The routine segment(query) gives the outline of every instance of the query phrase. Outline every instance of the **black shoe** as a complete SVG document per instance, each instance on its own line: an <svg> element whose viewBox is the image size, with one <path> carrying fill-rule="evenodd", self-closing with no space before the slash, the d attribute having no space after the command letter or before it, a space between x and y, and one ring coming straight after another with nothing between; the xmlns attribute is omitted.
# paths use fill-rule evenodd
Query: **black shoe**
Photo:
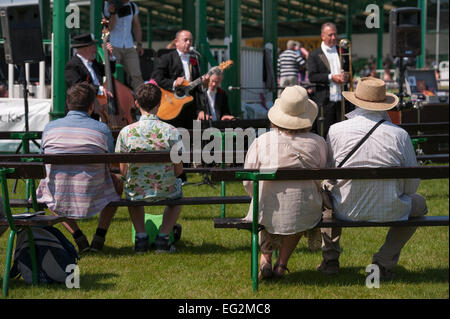
<svg viewBox="0 0 450 319"><path fill-rule="evenodd" d="M158 253L174 253L176 250L175 246L170 242L170 240L169 235L164 236L160 236L158 235L155 240L155 245L157 254Z"/></svg>
<svg viewBox="0 0 450 319"><path fill-rule="evenodd" d="M175 243L180 240L182 232L182 226L179 224L175 224L173 228L173 232L174 242Z"/></svg>
<svg viewBox="0 0 450 319"><path fill-rule="evenodd" d="M149 249L149 237L147 236L143 238L141 238L135 237L135 245L133 249L136 253L144 253L148 251Z"/></svg>
<svg viewBox="0 0 450 319"><path fill-rule="evenodd" d="M378 266L379 268L380 280L383 281L390 281L394 279L394 272L390 269L388 269L381 265L379 262L375 261L373 264Z"/></svg>
<svg viewBox="0 0 450 319"><path fill-rule="evenodd" d="M326 262L323 259L321 263L316 269L318 269L316 270L324 274L329 275L334 275L338 274L339 270L339 261L337 260L330 260Z"/></svg>
<svg viewBox="0 0 450 319"><path fill-rule="evenodd" d="M75 239L75 241L78 247L78 250L79 254L85 253L86 252L90 250L90 246L86 236L84 235L81 236Z"/></svg>
<svg viewBox="0 0 450 319"><path fill-rule="evenodd" d="M97 252L102 250L104 246L105 238L106 237L102 237L96 234L95 233L91 243L90 250L94 252Z"/></svg>

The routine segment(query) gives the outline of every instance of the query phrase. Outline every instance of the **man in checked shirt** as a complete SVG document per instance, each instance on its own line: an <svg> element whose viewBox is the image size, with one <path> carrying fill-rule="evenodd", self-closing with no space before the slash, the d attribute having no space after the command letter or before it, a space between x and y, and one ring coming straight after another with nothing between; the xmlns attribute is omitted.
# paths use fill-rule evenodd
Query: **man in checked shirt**
<svg viewBox="0 0 450 319"><path fill-rule="evenodd" d="M371 77L361 78L354 92L343 92L343 96L356 107L354 111L346 114L347 120L335 124L331 126L327 136L328 152L328 167L337 167L361 139L379 122L381 123L370 136L341 167L417 167L417 161L413 146L408 133L401 128L391 123L387 110L391 109L398 104L398 97L390 93L386 93L386 87L384 81ZM420 179L396 179L384 180L337 180L331 190L334 210L337 218L343 220L381 222L402 220L406 220L411 216L421 216L426 214L428 210L424 197L416 193L420 183ZM380 280L391 280L393 276L393 268L397 265L402 248L415 232L416 227L391 227L383 245L373 256L372 263L380 267ZM326 228L322 230L322 249L323 261L316 270L326 274L337 274L339 269L339 257L341 250L339 244L341 228Z"/></svg>

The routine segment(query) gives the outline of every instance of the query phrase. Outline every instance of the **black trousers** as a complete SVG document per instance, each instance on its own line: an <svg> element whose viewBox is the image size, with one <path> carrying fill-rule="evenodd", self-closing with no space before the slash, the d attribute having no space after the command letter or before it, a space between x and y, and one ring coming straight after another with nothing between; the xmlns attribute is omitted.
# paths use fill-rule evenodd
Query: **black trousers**
<svg viewBox="0 0 450 319"><path fill-rule="evenodd" d="M312 130L315 133L321 136L326 139L330 126L336 123L341 121L341 101L336 102L327 100L324 104L318 106L319 110L318 115L313 125ZM344 114L349 112L355 109L353 105L347 101L345 101L345 112Z"/></svg>

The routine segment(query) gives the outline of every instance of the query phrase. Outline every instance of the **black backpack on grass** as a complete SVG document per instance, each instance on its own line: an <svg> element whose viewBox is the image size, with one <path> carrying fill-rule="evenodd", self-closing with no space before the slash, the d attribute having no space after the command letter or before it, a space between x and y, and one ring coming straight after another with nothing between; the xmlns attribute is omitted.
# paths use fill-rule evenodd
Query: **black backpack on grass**
<svg viewBox="0 0 450 319"><path fill-rule="evenodd" d="M65 283L67 276L72 272L66 272L67 265L76 265L79 257L75 248L71 242L56 228L51 226L44 227L32 227L33 234L36 250L37 265L39 269L38 278L38 283ZM16 247L14 254L14 262L10 273L11 279L21 275L25 282L31 284L32 282L32 268L31 257L29 253L29 246L28 237L25 230L20 230L17 235Z"/></svg>

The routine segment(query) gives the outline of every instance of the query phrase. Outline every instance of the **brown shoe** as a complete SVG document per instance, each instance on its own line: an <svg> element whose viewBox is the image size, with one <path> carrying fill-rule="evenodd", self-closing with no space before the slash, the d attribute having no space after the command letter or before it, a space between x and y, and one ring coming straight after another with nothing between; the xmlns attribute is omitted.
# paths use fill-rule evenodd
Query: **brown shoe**
<svg viewBox="0 0 450 319"><path fill-rule="evenodd" d="M258 275L258 279L261 280L271 278L273 275L272 267L271 263L267 262L266 262L260 266L260 269Z"/></svg>
<svg viewBox="0 0 450 319"><path fill-rule="evenodd" d="M316 270L324 274L329 275L334 275L338 274L339 270L339 261L337 260L332 260L325 262L323 259L321 263L316 269L318 269Z"/></svg>

